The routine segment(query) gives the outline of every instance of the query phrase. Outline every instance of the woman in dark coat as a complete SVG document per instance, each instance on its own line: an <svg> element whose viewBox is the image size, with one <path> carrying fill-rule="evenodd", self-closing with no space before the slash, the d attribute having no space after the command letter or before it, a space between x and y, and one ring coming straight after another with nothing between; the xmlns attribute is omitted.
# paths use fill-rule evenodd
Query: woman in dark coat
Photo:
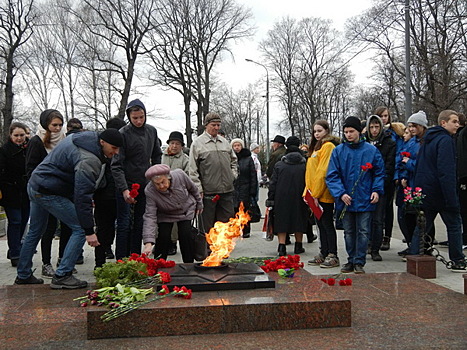
<svg viewBox="0 0 467 350"><path fill-rule="evenodd" d="M29 201L26 188L27 182L25 167L25 154L28 141L26 134L27 127L21 123L16 122L11 124L9 131L9 138L0 150L0 188L2 195L0 203L4 208L8 219L7 236L9 250L7 256L11 261L12 266L17 266L21 248L21 240L25 230L29 217Z"/></svg>
<svg viewBox="0 0 467 350"><path fill-rule="evenodd" d="M243 202L245 210L249 208L256 195L258 184L257 176L253 159L252 159L250 150L244 147L244 141L238 138L231 141L231 145L238 159L238 176L234 183L234 208L236 213L239 210L240 202ZM249 223L243 227L243 238L247 238L250 237L250 223Z"/></svg>
<svg viewBox="0 0 467 350"><path fill-rule="evenodd" d="M306 161L299 148L300 141L296 136L292 136L287 139L286 143L287 151L285 156L275 165L272 177L269 185L268 198L266 202L266 206L274 208L274 232L278 232L279 244L279 256L286 256L286 233L295 232L295 246L294 253L299 254L305 251L302 246L303 233L306 232L308 213L307 207L302 197L305 186L305 181Z"/></svg>

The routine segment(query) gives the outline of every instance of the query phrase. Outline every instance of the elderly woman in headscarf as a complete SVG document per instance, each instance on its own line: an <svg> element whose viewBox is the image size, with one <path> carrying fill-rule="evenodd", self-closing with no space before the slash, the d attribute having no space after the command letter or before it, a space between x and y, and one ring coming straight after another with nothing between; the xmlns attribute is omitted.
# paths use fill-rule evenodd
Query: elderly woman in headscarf
<svg viewBox="0 0 467 350"><path fill-rule="evenodd" d="M154 256L167 259L168 252L171 245L171 232L175 222L178 227L178 234L183 263L191 263L194 261L193 248L193 242L191 238L191 221L194 217L202 212L203 206L202 199L196 186L193 182L183 170L179 169L170 170L169 166L165 164L158 164L151 167L146 171L145 176L150 181L145 188L146 200L146 208L144 216L143 231L144 254L150 255L157 238L157 247L154 252Z"/></svg>

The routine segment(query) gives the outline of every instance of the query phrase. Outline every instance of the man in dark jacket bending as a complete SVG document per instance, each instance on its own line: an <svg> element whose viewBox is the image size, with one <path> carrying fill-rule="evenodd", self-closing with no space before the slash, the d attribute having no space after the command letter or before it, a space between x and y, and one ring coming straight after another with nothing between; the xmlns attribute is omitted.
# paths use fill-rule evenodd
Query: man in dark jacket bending
<svg viewBox="0 0 467 350"><path fill-rule="evenodd" d="M62 141L44 160L33 172L28 184L28 193L31 203L31 216L29 232L23 244L17 269L17 277L14 284L42 284L44 280L34 277L32 270L32 260L38 243L46 227L49 213L53 215L70 227L72 232L59 266L51 282L51 289L67 289L86 288L87 282L73 277L72 270L86 240L90 246L95 247L99 245L98 239L94 232L94 223L92 207L92 197L103 176L105 159L110 158L119 152L119 148L123 145L122 135L116 130L107 130L99 134L91 131L73 134Z"/></svg>

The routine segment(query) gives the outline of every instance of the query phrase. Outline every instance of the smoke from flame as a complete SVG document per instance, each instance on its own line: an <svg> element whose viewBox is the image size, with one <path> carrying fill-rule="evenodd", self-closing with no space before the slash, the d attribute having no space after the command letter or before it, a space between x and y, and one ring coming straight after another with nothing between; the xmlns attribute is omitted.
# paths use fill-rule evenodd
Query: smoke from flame
<svg viewBox="0 0 467 350"><path fill-rule="evenodd" d="M242 229L247 224L250 219L250 215L244 211L243 203L240 203L239 210L235 217L230 219L229 222L225 223L219 221L215 223L213 229L212 227L206 237L207 241L210 246L211 253L203 262L200 266L217 266L221 265L223 259L228 258L235 247L235 241L242 236Z"/></svg>

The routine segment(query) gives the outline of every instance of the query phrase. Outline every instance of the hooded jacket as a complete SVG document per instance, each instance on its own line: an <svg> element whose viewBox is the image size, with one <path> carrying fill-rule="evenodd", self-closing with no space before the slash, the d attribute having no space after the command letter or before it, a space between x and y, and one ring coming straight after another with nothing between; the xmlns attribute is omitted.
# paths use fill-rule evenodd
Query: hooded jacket
<svg viewBox="0 0 467 350"><path fill-rule="evenodd" d="M395 170L396 148L397 148L396 143L392 137L391 131L383 128L382 120L376 115L372 115L367 120L365 137L368 142L376 147L380 152L382 156L384 162L385 168L385 188L389 188L394 178ZM380 131L378 135L373 139L370 132L370 124L375 121L379 122L380 127Z"/></svg>
<svg viewBox="0 0 467 350"><path fill-rule="evenodd" d="M115 181L116 190L120 193L130 188L132 184L137 183L143 187L148 182L144 175L146 171L150 166L161 163L161 157L162 153L158 137L157 131L153 126L146 124L146 110L144 104L137 99L130 102L127 107L127 114L130 107L139 106L144 110L145 116L145 124L139 128L130 123L118 130L122 133L124 144L120 149L119 154L112 158L111 168Z"/></svg>
<svg viewBox="0 0 467 350"><path fill-rule="evenodd" d="M459 202L456 183L456 153L454 140L450 133L441 126L435 126L426 132L423 143L419 150L415 172L414 186L422 188L422 193L426 196L423 200L422 205L423 207L439 211L444 210L459 210Z"/></svg>
<svg viewBox="0 0 467 350"><path fill-rule="evenodd" d="M344 137L344 142L335 148L331 156L326 177L326 184L331 194L335 199L337 210L344 208L345 204L341 199L342 195L347 194L351 196L352 200L346 211L353 212L375 211L376 204L371 204L371 194L376 191L379 195L384 194L384 180L385 172L384 163L381 154L376 147L366 142L363 136L359 141L355 143L349 143ZM366 171L362 171L361 166L367 163L371 163L373 168Z"/></svg>
<svg viewBox="0 0 467 350"><path fill-rule="evenodd" d="M93 234L94 224L92 206L92 200L93 194L97 188L104 171L105 156L102 151L97 132L84 131L72 135L61 141L33 172L29 181L29 184L34 190L47 195L55 195L68 198L74 202L78 218L81 225L87 235Z"/></svg>
<svg viewBox="0 0 467 350"><path fill-rule="evenodd" d="M336 146L340 143L339 138L328 134L323 140L323 144L319 150L315 151L310 150L311 154L307 161L305 179L306 185L306 189L310 190L313 197L324 203L334 203L334 198L330 193L325 180L331 155Z"/></svg>

